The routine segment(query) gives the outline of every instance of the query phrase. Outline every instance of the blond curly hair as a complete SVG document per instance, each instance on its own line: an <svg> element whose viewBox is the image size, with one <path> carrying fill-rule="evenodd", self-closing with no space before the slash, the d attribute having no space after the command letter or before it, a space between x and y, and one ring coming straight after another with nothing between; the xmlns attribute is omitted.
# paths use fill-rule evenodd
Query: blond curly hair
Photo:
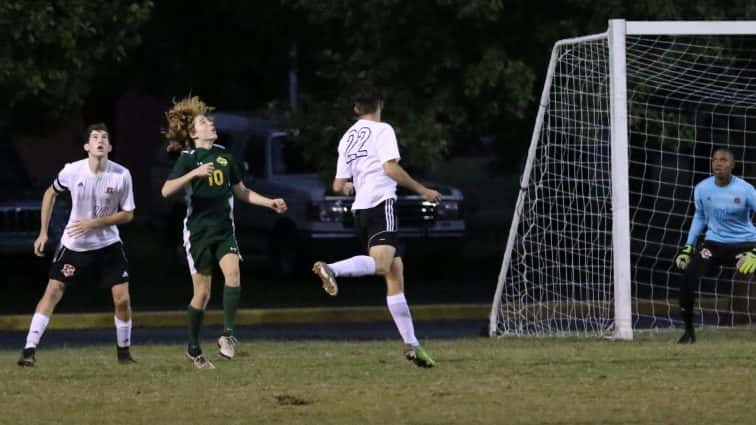
<svg viewBox="0 0 756 425"><path fill-rule="evenodd" d="M174 105L170 110L165 113L168 125L167 129L162 131L168 142L167 151L171 152L194 148L194 142L190 135L193 127L195 117L199 115L206 115L216 108L207 105L197 96L187 97L177 102L173 101Z"/></svg>

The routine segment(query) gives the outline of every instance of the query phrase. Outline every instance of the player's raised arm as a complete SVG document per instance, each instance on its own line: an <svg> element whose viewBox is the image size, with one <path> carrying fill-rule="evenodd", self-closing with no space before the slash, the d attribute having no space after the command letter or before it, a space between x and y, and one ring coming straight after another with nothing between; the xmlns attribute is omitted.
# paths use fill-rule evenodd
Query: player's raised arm
<svg viewBox="0 0 756 425"><path fill-rule="evenodd" d="M440 202L442 197L438 191L426 187L415 180L400 166L396 160L391 160L383 163L383 168L386 175L395 181L400 185L418 194L428 201L433 202Z"/></svg>
<svg viewBox="0 0 756 425"><path fill-rule="evenodd" d="M253 190L249 189L241 181L232 187L232 190L237 199L250 204L269 208L280 214L281 214L287 211L287 206L285 201L280 198L269 198L259 194Z"/></svg>

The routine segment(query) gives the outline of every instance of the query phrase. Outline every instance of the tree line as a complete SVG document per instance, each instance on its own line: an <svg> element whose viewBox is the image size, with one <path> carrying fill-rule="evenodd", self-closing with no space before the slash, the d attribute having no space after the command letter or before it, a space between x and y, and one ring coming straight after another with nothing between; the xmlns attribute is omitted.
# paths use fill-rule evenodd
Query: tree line
<svg viewBox="0 0 756 425"><path fill-rule="evenodd" d="M0 88L0 125L25 129L63 121L97 99L110 99L134 87L165 99L195 93L222 109L269 111L299 129L304 153L321 164L332 160L336 139L352 119L347 94L357 81L372 80L387 91L386 117L397 129L407 163L423 169L452 152L462 152L486 141L503 168L519 162L527 144L551 47L558 39L605 31L608 19L745 19L756 16L756 5L746 0L711 1L591 0L421 0L409 2L394 0L282 0L265 2L149 0L99 2L95 0L29 1L5 0L0 8Z"/></svg>

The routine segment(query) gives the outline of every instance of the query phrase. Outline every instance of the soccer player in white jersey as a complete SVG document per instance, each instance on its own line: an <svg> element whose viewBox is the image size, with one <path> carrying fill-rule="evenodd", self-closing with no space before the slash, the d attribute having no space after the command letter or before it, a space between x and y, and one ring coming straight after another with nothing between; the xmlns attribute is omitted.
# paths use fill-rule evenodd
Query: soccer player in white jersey
<svg viewBox="0 0 756 425"><path fill-rule="evenodd" d="M415 335L413 322L404 291L403 262L397 247L397 220L394 208L397 184L414 191L430 202L438 202L442 199L440 193L428 188L414 180L398 163L400 158L396 136L392 126L381 121L383 106L383 97L375 87L367 85L358 89L355 94L353 108L359 119L348 129L339 142L336 174L332 187L335 192L350 195L354 192L355 197L352 209L356 230L364 247L369 255L359 255L330 264L319 261L313 265L313 272L321 278L324 290L333 297L338 293L336 277L349 277L369 275L379 275L384 277L387 285L387 306L405 344L405 357L420 367L433 367L435 363L419 343Z"/></svg>
<svg viewBox="0 0 756 425"><path fill-rule="evenodd" d="M676 258L676 264L679 269L684 270L684 278L681 284L679 299L680 312L685 324L685 332L677 342L681 344L690 344L696 341L695 331L693 325L693 307L695 299L695 290L701 277L714 267L736 264L736 281L746 282L749 275L756 271L756 230L751 219L756 209L756 189L749 183L742 179L732 175L735 163L733 154L729 149L719 148L714 151L711 164L713 175L698 183L694 190L695 212L686 244ZM696 240L706 227L705 239L699 251L694 254Z"/></svg>
<svg viewBox="0 0 756 425"><path fill-rule="evenodd" d="M70 192L72 203L71 213L59 246L52 261L47 288L36 306L22 354L17 364L26 367L34 366L36 348L49 322L55 307L62 297L66 288L79 283L86 277L93 277L103 286L110 289L115 309L114 319L116 332L117 359L120 364L134 363L129 351L132 327L129 288L128 266L117 225L128 223L133 219L134 203L131 174L128 169L108 159L108 155L112 148L109 140L107 128L104 124L93 124L86 129L87 141L83 146L88 158L65 165L43 196L41 208L41 225L39 234L34 243L34 253L38 256L44 256L45 245L48 239L48 227L57 195L66 191Z"/></svg>

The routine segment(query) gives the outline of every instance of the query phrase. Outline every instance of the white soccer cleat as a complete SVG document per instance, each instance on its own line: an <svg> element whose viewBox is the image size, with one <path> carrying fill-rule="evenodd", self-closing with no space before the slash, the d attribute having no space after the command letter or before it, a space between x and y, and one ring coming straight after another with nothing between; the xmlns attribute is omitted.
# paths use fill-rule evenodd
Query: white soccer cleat
<svg viewBox="0 0 756 425"><path fill-rule="evenodd" d="M238 343L238 340L233 336L221 336L218 340L219 353L221 357L228 359L232 359L235 355L235 347Z"/></svg>
<svg viewBox="0 0 756 425"><path fill-rule="evenodd" d="M338 288L333 271L331 269L326 263L319 261L314 264L312 270L322 281L322 286L326 293L327 293L331 296L336 296L338 292Z"/></svg>

